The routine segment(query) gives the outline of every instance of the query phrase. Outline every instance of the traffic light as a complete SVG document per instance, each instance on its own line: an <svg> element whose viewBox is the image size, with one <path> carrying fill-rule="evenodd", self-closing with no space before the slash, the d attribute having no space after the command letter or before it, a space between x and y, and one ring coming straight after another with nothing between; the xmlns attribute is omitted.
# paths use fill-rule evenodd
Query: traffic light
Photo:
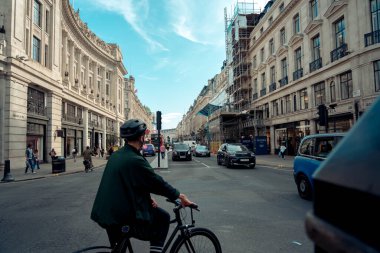
<svg viewBox="0 0 380 253"><path fill-rule="evenodd" d="M328 126L328 112L327 107L323 104L322 104L318 106L319 123L320 126Z"/></svg>
<svg viewBox="0 0 380 253"><path fill-rule="evenodd" d="M162 120L161 122L162 118L161 115L161 111L157 111L156 114L157 129L157 130L161 130L161 124Z"/></svg>

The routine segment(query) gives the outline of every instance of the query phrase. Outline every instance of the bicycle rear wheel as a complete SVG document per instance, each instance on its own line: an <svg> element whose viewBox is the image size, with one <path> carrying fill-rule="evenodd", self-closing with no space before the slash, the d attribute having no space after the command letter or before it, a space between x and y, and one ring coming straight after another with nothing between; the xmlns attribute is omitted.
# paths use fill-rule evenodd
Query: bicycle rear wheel
<svg viewBox="0 0 380 253"><path fill-rule="evenodd" d="M171 249L170 253L222 253L221 245L215 234L211 231L205 228L194 228L189 231L189 236L187 237L179 236L174 243Z"/></svg>

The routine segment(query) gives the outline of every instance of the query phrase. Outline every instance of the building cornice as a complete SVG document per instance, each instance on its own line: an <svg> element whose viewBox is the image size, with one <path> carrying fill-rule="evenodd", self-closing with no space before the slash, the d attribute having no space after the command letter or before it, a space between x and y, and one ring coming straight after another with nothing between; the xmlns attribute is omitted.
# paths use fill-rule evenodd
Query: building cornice
<svg viewBox="0 0 380 253"><path fill-rule="evenodd" d="M332 2L332 3L325 13L324 16L325 17L328 19L329 18L335 13L339 11L341 9L348 4L348 0L340 0L338 1L336 0Z"/></svg>

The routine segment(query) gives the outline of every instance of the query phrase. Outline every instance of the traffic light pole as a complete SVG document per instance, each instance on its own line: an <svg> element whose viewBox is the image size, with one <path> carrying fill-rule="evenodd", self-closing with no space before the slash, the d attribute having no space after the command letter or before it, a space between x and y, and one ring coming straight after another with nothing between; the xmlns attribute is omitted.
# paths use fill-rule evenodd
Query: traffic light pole
<svg viewBox="0 0 380 253"><path fill-rule="evenodd" d="M159 149L158 156L158 168L160 168L160 164L161 148L161 136L160 132L161 128L162 116L161 111L157 111L156 114L157 129L158 133L158 146L159 144L158 151Z"/></svg>

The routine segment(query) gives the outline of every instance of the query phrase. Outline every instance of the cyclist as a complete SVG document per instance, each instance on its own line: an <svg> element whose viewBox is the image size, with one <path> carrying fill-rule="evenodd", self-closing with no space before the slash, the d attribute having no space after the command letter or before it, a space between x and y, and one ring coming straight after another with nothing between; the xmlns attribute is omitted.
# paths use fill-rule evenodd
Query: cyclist
<svg viewBox="0 0 380 253"><path fill-rule="evenodd" d="M182 205L186 206L193 204L184 194L180 194L178 190L169 185L162 177L155 173L147 160L141 155L140 151L144 143L145 132L147 128L145 123L137 119L132 119L125 122L120 128L120 136L125 139L126 143L124 147L113 153L110 157L103 174L97 194L92 209L91 218L107 231L108 237L112 248L123 239L123 234L121 228L125 225L129 225L132 229L132 236L141 240L150 241L150 252L161 252L168 233L170 222L170 215L164 210L158 207L156 201L150 197L150 193L161 195L173 200L180 198Z"/></svg>

